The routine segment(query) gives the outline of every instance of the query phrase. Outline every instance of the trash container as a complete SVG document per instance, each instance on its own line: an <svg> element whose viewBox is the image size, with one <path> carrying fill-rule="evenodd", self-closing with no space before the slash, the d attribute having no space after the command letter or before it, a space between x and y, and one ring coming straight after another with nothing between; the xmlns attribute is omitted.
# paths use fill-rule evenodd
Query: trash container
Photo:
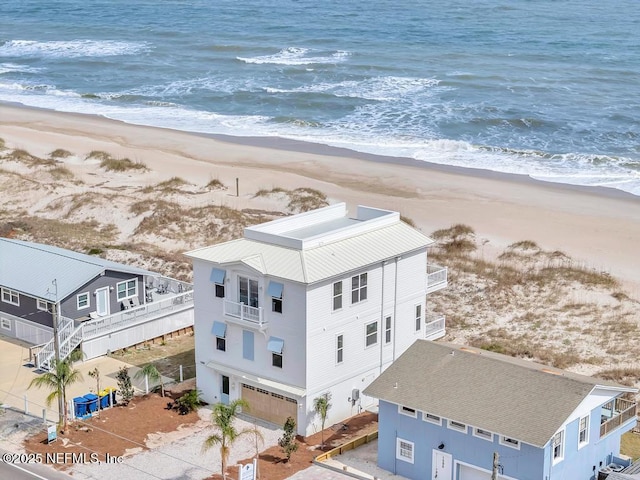
<svg viewBox="0 0 640 480"><path fill-rule="evenodd" d="M85 400L87 403L87 411L90 413L96 412L99 408L99 399L98 395L93 394L89 393L89 394L84 395Z"/></svg>
<svg viewBox="0 0 640 480"><path fill-rule="evenodd" d="M101 390L99 393L99 406L102 410L109 407L109 396L110 392L105 389L106 390Z"/></svg>
<svg viewBox="0 0 640 480"><path fill-rule="evenodd" d="M87 399L83 397L76 397L73 399L74 407L74 413L77 418L81 418L85 416L87 413Z"/></svg>
<svg viewBox="0 0 640 480"><path fill-rule="evenodd" d="M103 390L111 394L112 398L111 401L111 405L115 406L117 404L116 397L116 393L117 389L113 387L108 387Z"/></svg>

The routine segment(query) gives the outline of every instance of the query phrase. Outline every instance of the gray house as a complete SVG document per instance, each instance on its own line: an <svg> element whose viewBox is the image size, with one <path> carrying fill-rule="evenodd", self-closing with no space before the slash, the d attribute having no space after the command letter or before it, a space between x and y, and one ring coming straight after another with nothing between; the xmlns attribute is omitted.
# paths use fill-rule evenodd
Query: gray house
<svg viewBox="0 0 640 480"><path fill-rule="evenodd" d="M142 269L51 246L4 238L0 238L0 334L19 339L42 348L35 349L35 362L39 367L48 368L53 352L53 330L54 312L57 312L61 352L63 357L80 344L87 359L99 356L110 350L122 348L193 325L191 285ZM174 313L187 311L176 319Z"/></svg>

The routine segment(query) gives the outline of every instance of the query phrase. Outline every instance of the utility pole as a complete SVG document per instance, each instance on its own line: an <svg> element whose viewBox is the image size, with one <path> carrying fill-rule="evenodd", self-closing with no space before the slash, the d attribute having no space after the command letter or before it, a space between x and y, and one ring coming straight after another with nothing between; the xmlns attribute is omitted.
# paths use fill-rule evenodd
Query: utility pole
<svg viewBox="0 0 640 480"><path fill-rule="evenodd" d="M52 305L52 318L54 342L54 352L55 366L57 369L57 365L60 361L60 350L58 328L59 308L57 290L57 281L55 278L52 282L55 288L55 301ZM67 398L63 398L64 392L59 391L58 398L59 422L60 426L64 424L64 406Z"/></svg>
<svg viewBox="0 0 640 480"><path fill-rule="evenodd" d="M493 457L493 464L491 480L497 480L499 465L499 454L498 452L494 452Z"/></svg>

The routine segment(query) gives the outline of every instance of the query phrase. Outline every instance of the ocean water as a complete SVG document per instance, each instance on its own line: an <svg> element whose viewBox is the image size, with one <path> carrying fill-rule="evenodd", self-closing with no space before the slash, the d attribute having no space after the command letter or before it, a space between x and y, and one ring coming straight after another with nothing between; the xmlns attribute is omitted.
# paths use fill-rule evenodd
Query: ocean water
<svg viewBox="0 0 640 480"><path fill-rule="evenodd" d="M522 174L549 181L611 187L640 195L640 9L636 0L604 2L597 0L369 0L243 0L22 0L0 2L0 100L56 110L96 114L132 123L239 136L277 136L347 148L363 152L404 157L444 164Z"/></svg>

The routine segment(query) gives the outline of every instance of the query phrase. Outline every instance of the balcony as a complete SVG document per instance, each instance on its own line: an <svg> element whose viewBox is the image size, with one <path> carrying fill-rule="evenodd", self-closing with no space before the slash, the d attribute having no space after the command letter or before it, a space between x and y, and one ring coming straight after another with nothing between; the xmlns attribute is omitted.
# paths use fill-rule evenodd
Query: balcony
<svg viewBox="0 0 640 480"><path fill-rule="evenodd" d="M443 267L435 264L427 264L427 282L426 289L427 293L431 293L442 289L447 287L448 283L447 272L447 267Z"/></svg>
<svg viewBox="0 0 640 480"><path fill-rule="evenodd" d="M636 417L636 402L619 398L617 398L602 406L602 411L600 431L600 437L603 437L624 424L629 420Z"/></svg>
<svg viewBox="0 0 640 480"><path fill-rule="evenodd" d="M246 305L242 302L237 302L225 299L223 304L224 306L224 315L231 318L232 320L237 320L244 325L257 327L260 329L266 328L267 322L264 318L262 307L254 307Z"/></svg>
<svg viewBox="0 0 640 480"><path fill-rule="evenodd" d="M441 338L446 334L445 323L445 317L442 315L427 315L425 322L425 339L430 340L435 340Z"/></svg>

